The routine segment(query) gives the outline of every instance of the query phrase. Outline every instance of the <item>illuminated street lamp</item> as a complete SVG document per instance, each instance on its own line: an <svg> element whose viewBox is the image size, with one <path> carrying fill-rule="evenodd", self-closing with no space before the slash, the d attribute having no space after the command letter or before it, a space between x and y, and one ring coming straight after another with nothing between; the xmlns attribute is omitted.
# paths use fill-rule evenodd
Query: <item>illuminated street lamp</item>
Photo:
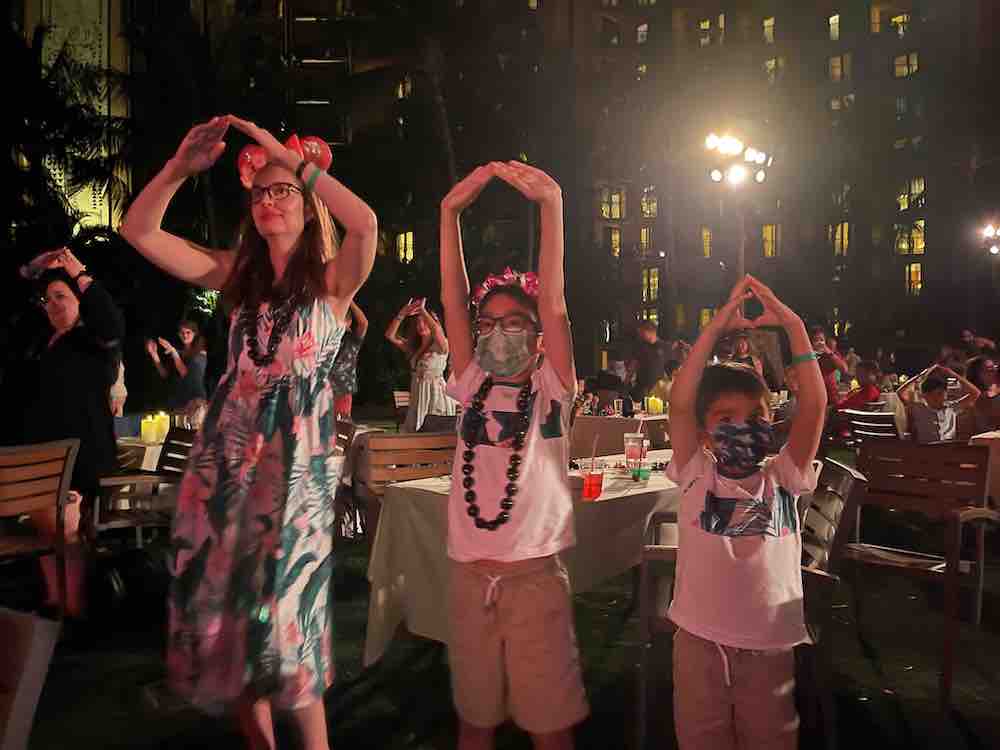
<svg viewBox="0 0 1000 750"><path fill-rule="evenodd" d="M731 189L738 190L751 183L762 184L767 180L767 169L772 166L774 159L773 155L750 144L731 134L719 134L712 132L705 138L705 146L715 163L711 167L708 174L712 182L718 184L725 182ZM740 237L737 256L737 270L738 278L742 278L745 273L745 209L740 211Z"/></svg>

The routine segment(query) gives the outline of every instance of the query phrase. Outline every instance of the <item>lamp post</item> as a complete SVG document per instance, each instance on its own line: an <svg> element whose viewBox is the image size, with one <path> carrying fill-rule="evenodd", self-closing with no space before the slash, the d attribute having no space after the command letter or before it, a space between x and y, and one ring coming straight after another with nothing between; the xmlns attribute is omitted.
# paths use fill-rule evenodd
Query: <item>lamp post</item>
<svg viewBox="0 0 1000 750"><path fill-rule="evenodd" d="M740 191L749 185L765 183L767 177L767 170L773 165L774 156L747 143L737 137L729 134L720 135L711 132L705 139L705 147L711 154L713 162L708 174L711 181L733 191ZM745 202L739 208L739 241L737 247L737 280L746 274L745 262L746 218L747 206Z"/></svg>

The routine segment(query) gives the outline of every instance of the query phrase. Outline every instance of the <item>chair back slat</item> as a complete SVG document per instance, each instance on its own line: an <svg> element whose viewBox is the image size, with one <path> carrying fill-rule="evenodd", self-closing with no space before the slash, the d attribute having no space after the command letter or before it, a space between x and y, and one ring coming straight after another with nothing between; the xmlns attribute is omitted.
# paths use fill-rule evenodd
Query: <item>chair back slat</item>
<svg viewBox="0 0 1000 750"><path fill-rule="evenodd" d="M178 475L178 480L186 469L188 457L195 440L197 430L180 427L171 427L164 441L157 464L156 473L166 475Z"/></svg>
<svg viewBox="0 0 1000 750"><path fill-rule="evenodd" d="M803 565L835 575L839 562L840 554L849 535L848 524L843 522L850 517L866 491L865 477L853 469L831 459L825 459L815 492L808 497L802 526Z"/></svg>
<svg viewBox="0 0 1000 750"><path fill-rule="evenodd" d="M394 404L397 409L409 407L410 397L410 391L394 390L393 393Z"/></svg>
<svg viewBox="0 0 1000 750"><path fill-rule="evenodd" d="M72 439L42 444L0 448L0 517L9 517L54 507L65 500L80 441Z"/></svg>
<svg viewBox="0 0 1000 750"><path fill-rule="evenodd" d="M853 438L860 441L875 439L899 439L895 412L886 412L843 409L838 412L849 426L850 432Z"/></svg>
<svg viewBox="0 0 1000 750"><path fill-rule="evenodd" d="M436 434L415 433L404 435L370 435L360 454L356 477L371 493L379 496L383 494L385 485L390 483L445 475L451 471L457 437L456 433Z"/></svg>
<svg viewBox="0 0 1000 750"><path fill-rule="evenodd" d="M863 444L858 466L868 479L868 491L865 500L866 504L916 511L930 517L941 517L957 507L985 506L989 481L989 451L987 447L952 444L925 445L904 441L878 441Z"/></svg>

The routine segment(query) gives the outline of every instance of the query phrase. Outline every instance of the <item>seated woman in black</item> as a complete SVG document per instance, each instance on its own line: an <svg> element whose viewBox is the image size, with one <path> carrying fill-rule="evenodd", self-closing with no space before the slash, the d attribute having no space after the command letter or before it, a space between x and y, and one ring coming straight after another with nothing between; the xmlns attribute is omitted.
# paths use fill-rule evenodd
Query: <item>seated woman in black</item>
<svg viewBox="0 0 1000 750"><path fill-rule="evenodd" d="M24 444L78 437L80 444L71 482L74 500L81 497L86 508L98 493L99 478L117 470L116 445L108 393L116 378L124 327L123 315L100 283L94 280L68 248L52 260L47 271L38 278L39 290L48 325L34 336L23 355L13 362L11 377L6 380L5 444ZM76 543L80 509L75 503L66 510L67 562L69 615L79 616L84 608L83 587L83 558ZM43 558L42 564L50 603L55 602L55 561ZM55 517L35 516L32 521L43 536L55 536Z"/></svg>

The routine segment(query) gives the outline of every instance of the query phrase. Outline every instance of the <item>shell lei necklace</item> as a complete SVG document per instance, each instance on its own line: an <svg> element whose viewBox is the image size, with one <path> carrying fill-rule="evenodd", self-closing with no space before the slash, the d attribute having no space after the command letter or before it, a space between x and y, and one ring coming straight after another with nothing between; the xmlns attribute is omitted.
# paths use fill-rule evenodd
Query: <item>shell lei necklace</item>
<svg viewBox="0 0 1000 750"><path fill-rule="evenodd" d="M463 475L462 484L465 490L464 498L467 503L467 513L474 521L476 528L491 531L495 531L510 520L510 512L515 504L513 499L517 492L517 482L522 461L520 453L524 446L530 421L529 411L531 406L531 384L530 380L519 389L517 400L518 413L515 420L511 454L506 474L508 481L505 487L505 494L499 505L501 510L493 520L487 520L482 517L475 490L474 469L473 461L475 457L474 444L467 441L462 455L463 461L462 471ZM471 401L471 408L482 420L485 401L494 384L492 377L488 375Z"/></svg>
<svg viewBox="0 0 1000 750"><path fill-rule="evenodd" d="M268 340L266 352L260 353L257 335L259 307L254 309L244 308L241 313L242 323L247 339L247 354L257 367L267 367L274 361L279 344L291 322L293 316L301 301L301 295L293 294L276 307L271 308L273 323Z"/></svg>

